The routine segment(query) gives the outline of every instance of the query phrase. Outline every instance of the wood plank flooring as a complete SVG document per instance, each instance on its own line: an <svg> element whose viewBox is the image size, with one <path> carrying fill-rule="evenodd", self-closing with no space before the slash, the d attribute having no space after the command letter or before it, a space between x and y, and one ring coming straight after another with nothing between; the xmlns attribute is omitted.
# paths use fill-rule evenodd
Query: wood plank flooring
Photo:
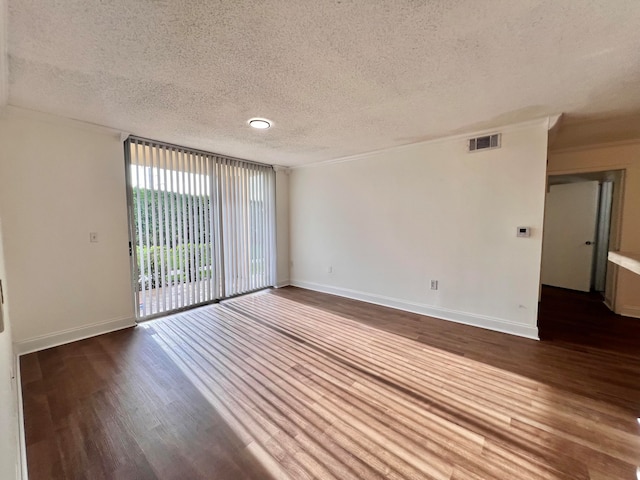
<svg viewBox="0 0 640 480"><path fill-rule="evenodd" d="M413 479L485 480L490 479L635 479L640 460L640 322L614 316L594 297L545 287L539 324L543 341L538 342L295 288L287 288L232 300L144 324L140 326L21 357L29 479L51 479Z"/></svg>

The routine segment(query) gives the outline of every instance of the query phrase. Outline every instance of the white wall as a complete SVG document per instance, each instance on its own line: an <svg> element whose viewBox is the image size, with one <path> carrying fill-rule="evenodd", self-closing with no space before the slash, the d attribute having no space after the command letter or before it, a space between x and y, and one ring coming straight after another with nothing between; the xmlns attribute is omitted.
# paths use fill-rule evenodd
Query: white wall
<svg viewBox="0 0 640 480"><path fill-rule="evenodd" d="M6 278L4 257L3 253L2 228L0 223L0 278L2 282L5 302L3 307L5 329L0 334L0 467L0 479L6 479L19 478L18 420L18 411L16 382L14 373L15 359L13 352L11 336L11 324L9 316L9 293L10 289Z"/></svg>
<svg viewBox="0 0 640 480"><path fill-rule="evenodd" d="M59 342L133 324L133 303L131 298L123 148L118 134L77 122L66 121L60 118L13 113L0 117L0 214L3 218L7 276L11 284L12 315L14 340L21 351L41 348ZM99 243L89 243L89 232L99 232Z"/></svg>
<svg viewBox="0 0 640 480"><path fill-rule="evenodd" d="M547 122L540 122L503 129L502 149L468 154L464 138L455 138L404 147L357 157L349 161L293 170L290 180L291 276L294 285L342 295L526 336L537 337L537 309L541 252L547 146ZM532 226L531 238L516 238L517 226ZM439 290L429 290L430 279L439 280Z"/></svg>

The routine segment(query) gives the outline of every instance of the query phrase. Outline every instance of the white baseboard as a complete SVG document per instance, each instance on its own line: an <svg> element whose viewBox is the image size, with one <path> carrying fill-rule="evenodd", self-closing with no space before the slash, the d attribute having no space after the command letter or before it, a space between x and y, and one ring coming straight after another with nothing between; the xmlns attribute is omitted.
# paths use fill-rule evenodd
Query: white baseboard
<svg viewBox="0 0 640 480"><path fill-rule="evenodd" d="M292 285L291 284L289 280L285 280L287 281L283 281L276 283L275 287L276 289L281 288L288 286Z"/></svg>
<svg viewBox="0 0 640 480"><path fill-rule="evenodd" d="M633 306L625 305L620 308L620 312L619 313L624 316L636 318L640 318L640 307L636 306Z"/></svg>
<svg viewBox="0 0 640 480"><path fill-rule="evenodd" d="M17 355L22 355L65 344L122 329L135 326L136 324L135 319L128 317L122 317L83 326L35 337L15 343L15 348Z"/></svg>
<svg viewBox="0 0 640 480"><path fill-rule="evenodd" d="M343 288L297 280L291 280L290 284L293 286L353 299L410 312L463 324L537 340L539 339L537 326L535 327L519 324L498 318L464 312L412 302L400 299Z"/></svg>
<svg viewBox="0 0 640 480"><path fill-rule="evenodd" d="M19 464L17 467L17 477L21 480L28 480L27 458L26 451L26 442L24 416L23 401L20 363L18 355L14 355L14 366L18 406L18 444Z"/></svg>

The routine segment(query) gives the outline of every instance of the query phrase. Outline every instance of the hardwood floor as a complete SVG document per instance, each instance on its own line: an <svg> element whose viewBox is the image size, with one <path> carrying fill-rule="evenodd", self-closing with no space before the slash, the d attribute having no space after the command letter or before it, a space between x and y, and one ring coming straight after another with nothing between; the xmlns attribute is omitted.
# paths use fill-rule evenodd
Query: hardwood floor
<svg viewBox="0 0 640 480"><path fill-rule="evenodd" d="M538 342L295 288L287 288L232 300L109 334L25 356L21 358L29 479L253 479L286 478L487 480L492 479L635 479L640 460L640 322L611 315L594 297L548 288L544 290L540 319L542 342Z"/></svg>

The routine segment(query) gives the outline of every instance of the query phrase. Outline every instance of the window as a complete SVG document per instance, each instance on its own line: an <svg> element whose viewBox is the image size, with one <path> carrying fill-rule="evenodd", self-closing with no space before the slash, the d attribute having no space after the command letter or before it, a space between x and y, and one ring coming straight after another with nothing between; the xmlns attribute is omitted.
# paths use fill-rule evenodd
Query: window
<svg viewBox="0 0 640 480"><path fill-rule="evenodd" d="M130 136L125 145L128 181L128 195L133 282L139 320L271 286L275 277L275 209L274 172L272 167Z"/></svg>

